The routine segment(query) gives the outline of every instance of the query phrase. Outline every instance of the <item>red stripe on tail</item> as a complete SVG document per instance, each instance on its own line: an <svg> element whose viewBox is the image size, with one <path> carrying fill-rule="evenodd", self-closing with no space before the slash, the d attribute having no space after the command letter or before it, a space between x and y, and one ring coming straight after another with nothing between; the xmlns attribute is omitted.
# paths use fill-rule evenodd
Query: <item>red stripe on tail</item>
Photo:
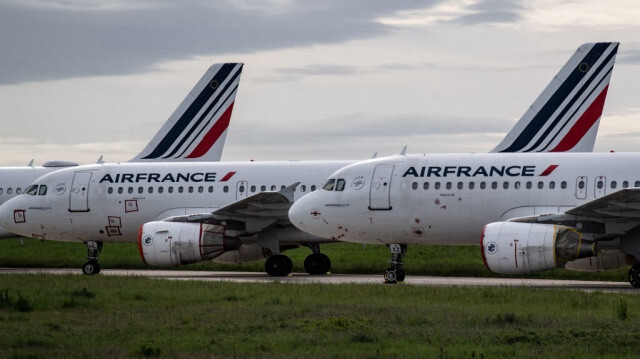
<svg viewBox="0 0 640 359"><path fill-rule="evenodd" d="M603 109L608 87L607 85L576 123L558 145L549 152L563 152L568 151L575 147L595 123L601 116Z"/></svg>
<svg viewBox="0 0 640 359"><path fill-rule="evenodd" d="M219 119L205 135L201 141L198 145L186 158L198 158L206 154L221 136L228 127L230 122L230 119L234 103L233 101Z"/></svg>

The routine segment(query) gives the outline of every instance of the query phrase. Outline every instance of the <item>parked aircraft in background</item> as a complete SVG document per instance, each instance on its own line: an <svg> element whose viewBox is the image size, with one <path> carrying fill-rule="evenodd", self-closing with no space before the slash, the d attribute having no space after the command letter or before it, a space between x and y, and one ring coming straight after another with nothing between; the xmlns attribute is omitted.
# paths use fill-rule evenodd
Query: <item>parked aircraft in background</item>
<svg viewBox="0 0 640 359"><path fill-rule="evenodd" d="M0 223L8 229L27 236L51 240L86 242L88 250L87 261L82 269L87 275L99 272L98 256L103 242L138 241L142 258L149 264L175 266L205 260L224 262L241 262L266 258L265 269L269 275L281 276L289 274L292 268L291 260L282 254L285 250L303 245L312 248L312 253L305 261L305 269L312 274L326 273L330 268L330 259L319 251L319 244L334 240L310 236L294 228L288 220L287 212L293 202L313 190L330 174L353 161L298 161L288 162L109 164L86 166L58 171L36 180L27 193L4 204L0 209ZM617 44L609 43L609 47L593 44L577 49L583 55L577 67L584 63L597 70L579 71L583 79L559 87L550 85L535 102L541 109L563 111L572 100L567 96L580 97L579 106L591 108L597 96L590 96L593 81L586 78L602 76L602 62L612 66ZM582 123L580 112L572 105L574 116L550 116L551 121L565 121L563 126L541 125L553 129L551 135L564 136L561 132ZM531 109L516 125L528 130L528 123L539 125L540 117ZM598 83L608 83L611 74L609 68ZM576 143L591 133L583 130ZM564 83L569 80L556 77L551 81ZM561 72L562 76L573 79L573 73ZM586 48L597 48L598 52L589 50L584 54Z"/></svg>
<svg viewBox="0 0 640 359"><path fill-rule="evenodd" d="M128 162L189 161L219 161L221 156L243 65L239 63L218 63L210 67L141 153ZM0 167L0 204L13 197L22 193L24 188L42 175L65 167L78 166L77 163L65 161L51 161L39 166L32 166L33 161L27 167ZM0 228L0 239L15 237L16 235Z"/></svg>

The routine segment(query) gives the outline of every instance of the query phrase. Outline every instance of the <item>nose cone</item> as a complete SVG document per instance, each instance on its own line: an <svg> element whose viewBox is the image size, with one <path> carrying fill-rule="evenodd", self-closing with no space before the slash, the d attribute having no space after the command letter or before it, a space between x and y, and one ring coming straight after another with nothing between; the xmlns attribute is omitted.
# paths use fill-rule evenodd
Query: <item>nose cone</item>
<svg viewBox="0 0 640 359"><path fill-rule="evenodd" d="M289 219L294 226L303 231L310 234L326 238L332 238L326 232L326 224L329 223L325 221L319 209L317 209L321 200L321 192L314 192L304 196L294 203L289 210Z"/></svg>

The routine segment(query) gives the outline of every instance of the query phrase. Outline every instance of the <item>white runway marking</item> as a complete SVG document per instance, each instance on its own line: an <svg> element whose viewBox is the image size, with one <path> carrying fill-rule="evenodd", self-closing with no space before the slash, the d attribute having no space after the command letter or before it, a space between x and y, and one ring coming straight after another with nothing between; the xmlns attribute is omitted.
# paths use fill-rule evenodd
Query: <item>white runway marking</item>
<svg viewBox="0 0 640 359"><path fill-rule="evenodd" d="M182 280L245 282L267 283L274 282L303 284L308 283L337 284L383 284L382 275L331 274L318 276L298 273L285 277L270 277L266 273L254 272L187 271L171 270L139 270L103 269L99 275L114 276L138 276L161 279ZM628 282L585 281L546 279L506 278L458 277L407 276L404 282L405 285L440 286L455 287L513 287L569 289L589 291L640 293L640 289L633 288ZM0 274L36 274L40 273L51 274L82 274L81 269L7 268L0 268Z"/></svg>

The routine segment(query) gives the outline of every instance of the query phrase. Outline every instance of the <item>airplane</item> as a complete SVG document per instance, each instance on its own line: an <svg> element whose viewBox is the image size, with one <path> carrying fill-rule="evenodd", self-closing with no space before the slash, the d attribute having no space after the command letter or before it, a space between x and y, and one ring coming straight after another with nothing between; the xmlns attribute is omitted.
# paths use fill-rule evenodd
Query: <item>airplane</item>
<svg viewBox="0 0 640 359"><path fill-rule="evenodd" d="M98 257L104 242L137 242L143 261L153 265L175 266L205 260L236 263L267 258L264 271L273 276L285 276L291 272L292 262L282 251L300 246L307 246L313 251L305 260L305 270L311 274L327 274L331 265L329 258L319 251L319 244L333 241L309 235L294 228L286 216L291 203L316 189L328 175L355 161L288 161L290 162L169 163L131 164L102 164L62 170L37 179L25 194L5 203L0 209L0 224L7 229L26 236L50 240L85 242L88 260L83 266L84 274L95 274L100 272ZM579 48L581 63L588 63L591 70L581 73L584 78L602 75L600 65L607 60L612 68L617 42L606 45L588 44ZM592 91L593 81L578 81L571 84L581 93ZM548 97L559 110L564 103L553 94ZM536 103L540 103L548 91L557 92L554 85L546 89ZM524 117L515 126L539 116ZM609 82L610 70L599 83ZM580 102L590 107L593 99ZM599 52L588 50L585 56L584 50L597 47Z"/></svg>
<svg viewBox="0 0 640 359"><path fill-rule="evenodd" d="M233 106L243 65L242 63L218 63L211 66L143 150L128 162L191 161L220 161ZM44 174L67 167L78 166L76 162L62 161L49 161L40 166L34 166L32 162L25 167L0 167L0 204L22 193L26 186ZM17 235L0 228L0 239L12 238Z"/></svg>
<svg viewBox="0 0 640 359"><path fill-rule="evenodd" d="M320 190L301 198L290 208L289 217L293 225L313 235L346 242L384 244L389 246L392 255L391 266L385 271L385 281L391 284L405 279L402 258L406 253L408 245L480 245L484 262L489 269L498 273L524 274L562 267L574 270L597 271L630 265L629 280L634 287L640 288L640 241L637 236L640 226L640 172L629 164L640 160L640 153L519 153L495 154L398 155L355 163L335 172Z"/></svg>

